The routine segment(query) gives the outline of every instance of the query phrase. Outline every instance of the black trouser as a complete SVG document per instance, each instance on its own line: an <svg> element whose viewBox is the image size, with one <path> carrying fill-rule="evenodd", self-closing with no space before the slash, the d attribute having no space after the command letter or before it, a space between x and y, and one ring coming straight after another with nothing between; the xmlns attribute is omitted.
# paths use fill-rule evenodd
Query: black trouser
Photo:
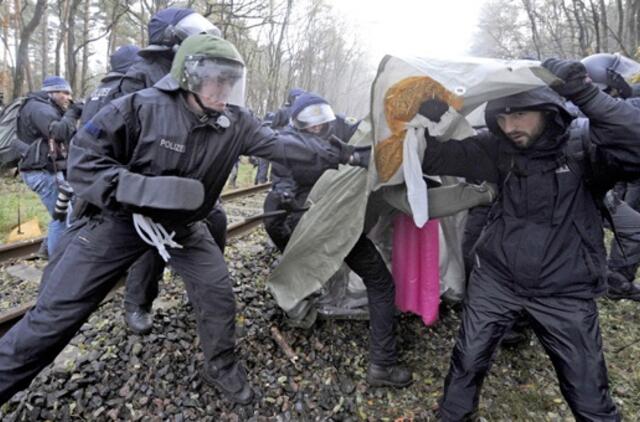
<svg viewBox="0 0 640 422"><path fill-rule="evenodd" d="M629 281L633 281L640 262L640 213L625 201L615 202L611 215L616 235L612 240L611 245L611 250L608 263L608 267L610 271L620 273ZM638 188L634 185L633 189L628 188L625 198L629 197L633 204L638 206L637 192Z"/></svg>
<svg viewBox="0 0 640 422"><path fill-rule="evenodd" d="M125 298L124 300L125 308L128 312L132 312L140 308L148 312L151 310L153 302L158 295L159 289L159 282L162 278L165 267L165 263L155 249L152 249L147 252L134 263L129 270L125 286ZM219 202L208 215L205 222L211 234L219 249L224 253L226 241L226 234L227 218L224 210Z"/></svg>
<svg viewBox="0 0 640 422"><path fill-rule="evenodd" d="M150 249L138 236L131 221L97 216L81 225L72 226L65 237L66 248L56 255L46 268L36 304L19 323L0 339L0 404L5 402L18 391L27 387L31 381L69 342L110 290L125 273L132 263ZM231 281L221 252L203 222L178 229L175 240L182 245L183 249L168 248L171 255L169 263L182 278L195 312L199 337L207 367L226 368L234 361L235 331L235 300Z"/></svg>
<svg viewBox="0 0 640 422"><path fill-rule="evenodd" d="M619 421L620 416L609 394L608 377L602 347L596 300L555 297L524 297L516 295L506 283L500 282L485 274L485 270L475 268L468 287L460 330L452 355L449 372L445 380L444 394L440 407L442 421L460 421L470 417L477 408L481 385L489 369L495 351L506 331L523 312L527 316L537 337L550 358L558 376L561 391L578 421Z"/></svg>
<svg viewBox="0 0 640 422"><path fill-rule="evenodd" d="M256 158L257 162L257 170L254 182L254 184L262 184L267 182L268 178L268 172L270 163L268 160L261 158Z"/></svg>
<svg viewBox="0 0 640 422"><path fill-rule="evenodd" d="M265 230L270 238L279 250L283 252L295 228L302 217L302 212L290 213L277 216L264 218L264 224ZM264 213L280 210L282 209L280 201L280 194L275 191L270 191L265 199L264 208Z"/></svg>
<svg viewBox="0 0 640 422"><path fill-rule="evenodd" d="M397 364L397 357L395 327L395 287L392 276L380 254L371 240L363 233L345 259L347 264L357 275L361 277L366 287L370 318L370 362L384 366L389 366Z"/></svg>

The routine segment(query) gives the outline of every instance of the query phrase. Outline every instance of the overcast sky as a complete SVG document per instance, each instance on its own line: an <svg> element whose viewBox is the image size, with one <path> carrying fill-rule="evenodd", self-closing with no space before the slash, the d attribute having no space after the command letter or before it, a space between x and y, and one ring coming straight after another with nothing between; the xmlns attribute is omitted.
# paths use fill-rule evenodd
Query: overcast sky
<svg viewBox="0 0 640 422"><path fill-rule="evenodd" d="M466 55L476 28L479 11L485 0L395 0L380 2L368 0L328 0L360 36L363 46L369 50L372 58L377 63L386 54L447 57Z"/></svg>

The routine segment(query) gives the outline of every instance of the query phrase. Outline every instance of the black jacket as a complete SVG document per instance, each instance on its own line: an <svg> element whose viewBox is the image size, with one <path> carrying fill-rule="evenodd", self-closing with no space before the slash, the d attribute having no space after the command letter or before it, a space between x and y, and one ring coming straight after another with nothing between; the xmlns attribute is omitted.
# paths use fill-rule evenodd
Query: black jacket
<svg viewBox="0 0 640 422"><path fill-rule="evenodd" d="M173 58L172 52L157 52L153 54L145 54L141 60L133 64L127 71L120 83L118 96L120 96L139 91L140 90L151 87L170 72Z"/></svg>
<svg viewBox="0 0 640 422"><path fill-rule="evenodd" d="M217 126L215 117L201 121L187 106L183 93L172 76L168 75L153 87L120 98L107 105L75 135L70 152L70 168L68 178L77 196L100 208L105 212L126 215L132 211L141 212L170 227L200 220L206 217L216 202L234 164L240 155L253 155L285 164L288 168L312 166L322 163L327 167L337 167L345 152L335 148L329 151L313 151L303 144L276 133L264 125L246 109L238 107L228 107L225 113L231 123L225 130ZM197 179L204 185L205 199L199 210L169 212L150 209L136 210L126 209L116 201L115 193L120 173L126 170L147 176L176 176Z"/></svg>
<svg viewBox="0 0 640 422"><path fill-rule="evenodd" d="M640 166L640 110L602 93L578 107L590 120L587 142L590 152L568 160L569 122L560 97L554 94L539 100L539 109L549 112L547 130L528 149L520 150L500 132L488 107L486 122L492 130L464 140L441 143L429 137L423 168L426 173L458 176L498 183L501 188L499 196L491 211L489 219L476 245L476 271L485 271L500 281L512 285L516 292L528 296L558 295L590 299L604 292L605 250L603 242L602 217L593 194L594 186L586 184L597 173L598 191L604 191L612 187L615 181L637 176ZM530 95L520 94L523 106L530 109Z"/></svg>
<svg viewBox="0 0 640 422"><path fill-rule="evenodd" d="M118 87L121 79L125 75L118 72L110 72L102 79L100 84L89 96L86 100L80 120L81 125L83 125L93 117L109 100L112 90Z"/></svg>
<svg viewBox="0 0 640 422"><path fill-rule="evenodd" d="M20 110L17 125L17 134L20 140L29 145L29 147L19 165L20 171L43 170L54 171L54 164L49 155L49 138L54 139L58 146L63 146L67 149L69 141L75 132L76 128L76 118L69 112L65 113L54 101L50 100L47 92L36 92L30 94ZM60 156L56 162L56 169L63 170L65 166L65 159Z"/></svg>

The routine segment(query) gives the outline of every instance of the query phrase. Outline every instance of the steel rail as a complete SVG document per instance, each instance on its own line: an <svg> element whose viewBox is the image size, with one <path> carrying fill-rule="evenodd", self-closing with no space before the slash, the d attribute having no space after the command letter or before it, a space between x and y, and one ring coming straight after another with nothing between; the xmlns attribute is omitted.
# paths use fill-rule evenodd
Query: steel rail
<svg viewBox="0 0 640 422"><path fill-rule="evenodd" d="M35 305L35 301L33 300L0 313L0 337L6 333L10 328L20 320L29 309ZM12 244L13 248L5 248L5 252L0 245L0 264L16 258L22 258L25 256L19 254L19 251L35 249L27 255L37 252L42 238L25 241L19 243L22 245ZM238 238L254 230L262 224L262 215L249 217L239 222L228 225L227 230L227 234L228 238ZM250 195L266 189L270 186L270 183L232 191L221 196L221 198L226 196L226 200ZM120 280L103 301L103 303L108 301L114 296L116 291L124 285L124 280ZM10 254L14 258L4 258Z"/></svg>
<svg viewBox="0 0 640 422"><path fill-rule="evenodd" d="M23 241L0 245L0 265L19 259L24 259L32 257L39 249L45 237L43 236ZM271 183L266 183L264 184L233 190L224 193L219 197L223 201L228 201L255 194L268 189L271 185Z"/></svg>

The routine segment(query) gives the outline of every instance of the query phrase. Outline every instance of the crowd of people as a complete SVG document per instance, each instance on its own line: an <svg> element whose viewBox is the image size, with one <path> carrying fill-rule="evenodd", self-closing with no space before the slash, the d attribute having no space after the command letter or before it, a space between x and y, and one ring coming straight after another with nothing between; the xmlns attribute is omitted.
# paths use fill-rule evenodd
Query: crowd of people
<svg viewBox="0 0 640 422"><path fill-rule="evenodd" d="M372 147L348 144L360 122L335 112L325 97L299 88L290 89L283 107L259 120L244 106L245 64L240 53L211 22L189 8L167 8L155 14L148 25L149 46L122 46L112 55L110 71L84 102L73 102L70 85L60 76L46 76L40 91L29 94L19 112L17 134L25 145L19 167L22 180L39 196L52 218L47 233L48 262L35 306L0 341L0 404L5 402L29 383L68 343L118 280L127 274L124 308L127 326L136 334L149 334L153 325L152 305L166 264L182 277L195 314L204 360L203 379L233 403L250 404L255 396L235 349L236 309L232 284L223 256L227 218L218 198L241 155L257 157L257 183L264 183L271 163L273 186L265 201L265 229L277 248L284 251L306 208L309 192L325 171L343 164L368 169ZM497 346L518 327L525 326L537 336L556 370L561 390L577 420L614 421L622 419L611 397L595 301L599 296L640 301L640 287L634 280L640 260L640 205L640 110L633 89L616 70L622 64L620 55L601 54L578 61L549 58L541 64L561 82L489 101L484 114L486 128L459 142L439 142L426 131L427 150L421 165L425 174L454 176L497 184L499 194L490 206L474 209L468 221L464 244L468 278L460 326L438 411L441 421L470 420L477 412L481 386ZM344 261L365 282L370 323L369 364L366 379L371 386L406 387L412 383L412 370L399 362L395 330L394 281L386 262L364 231ZM436 126L450 106L434 97L423 102L418 112ZM602 229L606 225L616 234L608 262Z"/></svg>

